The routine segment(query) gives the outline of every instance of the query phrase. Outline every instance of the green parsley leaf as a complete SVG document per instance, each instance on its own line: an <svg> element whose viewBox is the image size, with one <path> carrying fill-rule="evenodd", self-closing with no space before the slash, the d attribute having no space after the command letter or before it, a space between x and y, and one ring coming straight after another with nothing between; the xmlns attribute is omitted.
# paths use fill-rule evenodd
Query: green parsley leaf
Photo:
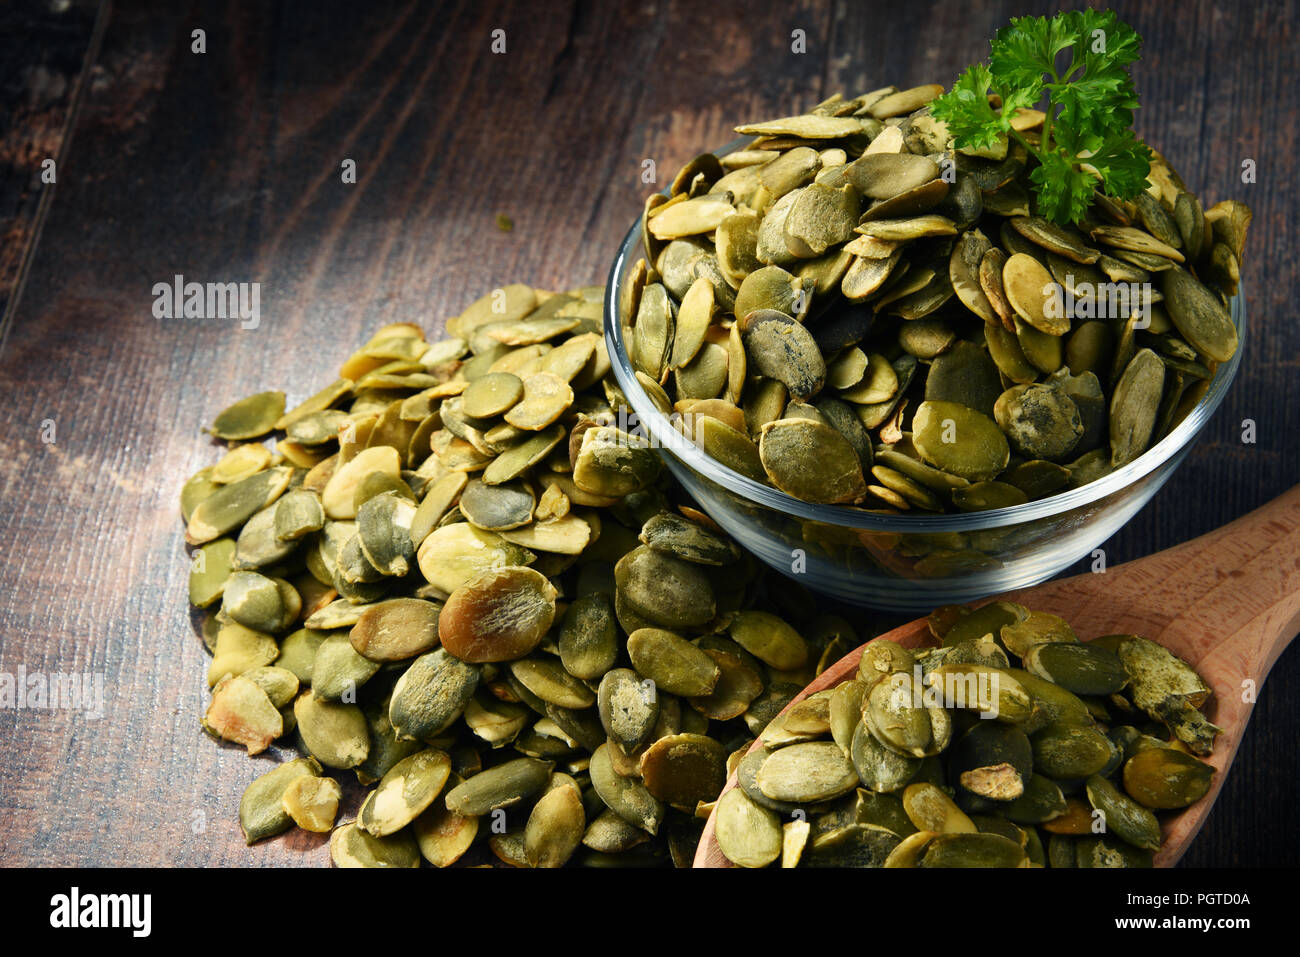
<svg viewBox="0 0 1300 957"><path fill-rule="evenodd" d="M1128 67L1140 57L1141 37L1112 11L1088 9L1041 17L1016 17L992 39L989 65L977 64L965 70L950 90L931 103L932 114L946 123L957 148L982 148L992 145L1001 135L1016 138L1038 162L1030 174L1041 214L1063 224L1083 218L1098 188L1110 195L1129 199L1145 187L1150 168L1150 150L1135 137L1130 128L1138 100ZM1036 145L1011 128L1011 118L1018 109L1038 106L1045 94L1048 99L1042 132ZM989 105L990 93L1002 101L1000 111Z"/></svg>

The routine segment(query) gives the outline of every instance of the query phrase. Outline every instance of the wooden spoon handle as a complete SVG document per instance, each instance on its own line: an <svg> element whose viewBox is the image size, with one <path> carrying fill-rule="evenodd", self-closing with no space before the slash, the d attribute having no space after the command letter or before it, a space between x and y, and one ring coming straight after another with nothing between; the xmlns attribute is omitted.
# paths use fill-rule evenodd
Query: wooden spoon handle
<svg viewBox="0 0 1300 957"><path fill-rule="evenodd" d="M1300 627L1300 488L1298 484L1280 497L1229 524L1176 547L1124 564L1104 573L1082 575L1044 584L1006 597L1025 595L1033 607L1050 612L1058 605L1081 637L1119 631L1136 633L1165 645L1198 667L1209 659L1230 657L1234 672L1261 681Z"/></svg>

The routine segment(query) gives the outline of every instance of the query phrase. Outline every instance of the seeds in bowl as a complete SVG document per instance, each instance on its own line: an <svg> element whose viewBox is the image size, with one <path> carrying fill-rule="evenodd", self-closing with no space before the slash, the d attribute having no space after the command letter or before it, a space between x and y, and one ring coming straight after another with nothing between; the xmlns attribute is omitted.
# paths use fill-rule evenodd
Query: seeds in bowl
<svg viewBox="0 0 1300 957"><path fill-rule="evenodd" d="M668 193L649 198L643 216L643 258L626 273L621 316L628 358L678 426L720 464L809 503L849 505L887 513L974 512L1037 500L1095 481L1133 461L1169 434L1203 398L1216 372L1239 348L1229 303L1236 295L1250 208L1230 199L1206 210L1166 159L1136 139L1130 127L1136 97L1128 71L1141 39L1112 13L1083 12L1017 20L994 41L993 67L972 66L947 93L935 83L903 90L889 86L849 99L837 94L801 115L735 127L753 139L729 155L702 154L681 169ZM1070 40L1079 75L1048 90L1014 66L1018 38L1028 44L1048 29ZM1084 46L1097 29L1110 38L1107 55L1085 55ZM1113 94L1090 82L1100 69L1113 81ZM1054 98L1046 111L1035 108L1046 91Z"/></svg>

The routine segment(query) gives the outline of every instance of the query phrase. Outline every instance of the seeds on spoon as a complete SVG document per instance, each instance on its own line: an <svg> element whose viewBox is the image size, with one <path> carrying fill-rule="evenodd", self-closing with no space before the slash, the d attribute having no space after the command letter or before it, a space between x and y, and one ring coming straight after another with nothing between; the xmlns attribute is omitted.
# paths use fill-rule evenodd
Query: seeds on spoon
<svg viewBox="0 0 1300 957"><path fill-rule="evenodd" d="M1163 648L1136 636L1112 635L1081 643L1061 618L998 601L974 611L956 605L937 610L930 618L931 632L942 646L912 651L882 639L865 646L857 673L836 687L802 699L772 720L736 768L737 786L723 795L714 812L715 836L724 855L740 866L845 866L892 867L1149 866L1162 841L1158 809L1182 809L1209 793L1215 770L1183 749L1177 731L1189 736L1209 692L1194 671ZM1167 727L1165 735L1146 735L1133 725L1138 711ZM781 834L782 815L811 823L809 835ZM784 859L779 852L787 835L793 846ZM1008 649L1031 670L1014 668Z"/></svg>

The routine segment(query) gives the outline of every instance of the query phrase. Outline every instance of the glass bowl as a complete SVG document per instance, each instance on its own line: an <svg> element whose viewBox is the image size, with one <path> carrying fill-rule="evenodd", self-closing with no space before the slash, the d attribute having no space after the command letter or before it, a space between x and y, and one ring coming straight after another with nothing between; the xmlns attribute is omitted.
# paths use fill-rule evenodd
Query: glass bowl
<svg viewBox="0 0 1300 957"><path fill-rule="evenodd" d="M658 450L675 478L718 525L772 568L814 590L855 605L902 612L926 612L941 604L966 602L1041 582L1077 561L1113 535L1156 494L1185 457L1193 441L1220 404L1237 371L1245 346L1245 306L1241 290L1231 303L1231 315L1240 339L1235 356L1219 366L1204 397L1171 433L1132 462L1085 486L1013 507L950 515L885 515L839 505L808 504L721 465L683 436L655 406L636 379L626 351L619 302L627 272L642 255L639 216L624 238L609 273L604 308L604 333L613 373L632 408L624 427L645 436Z"/></svg>

